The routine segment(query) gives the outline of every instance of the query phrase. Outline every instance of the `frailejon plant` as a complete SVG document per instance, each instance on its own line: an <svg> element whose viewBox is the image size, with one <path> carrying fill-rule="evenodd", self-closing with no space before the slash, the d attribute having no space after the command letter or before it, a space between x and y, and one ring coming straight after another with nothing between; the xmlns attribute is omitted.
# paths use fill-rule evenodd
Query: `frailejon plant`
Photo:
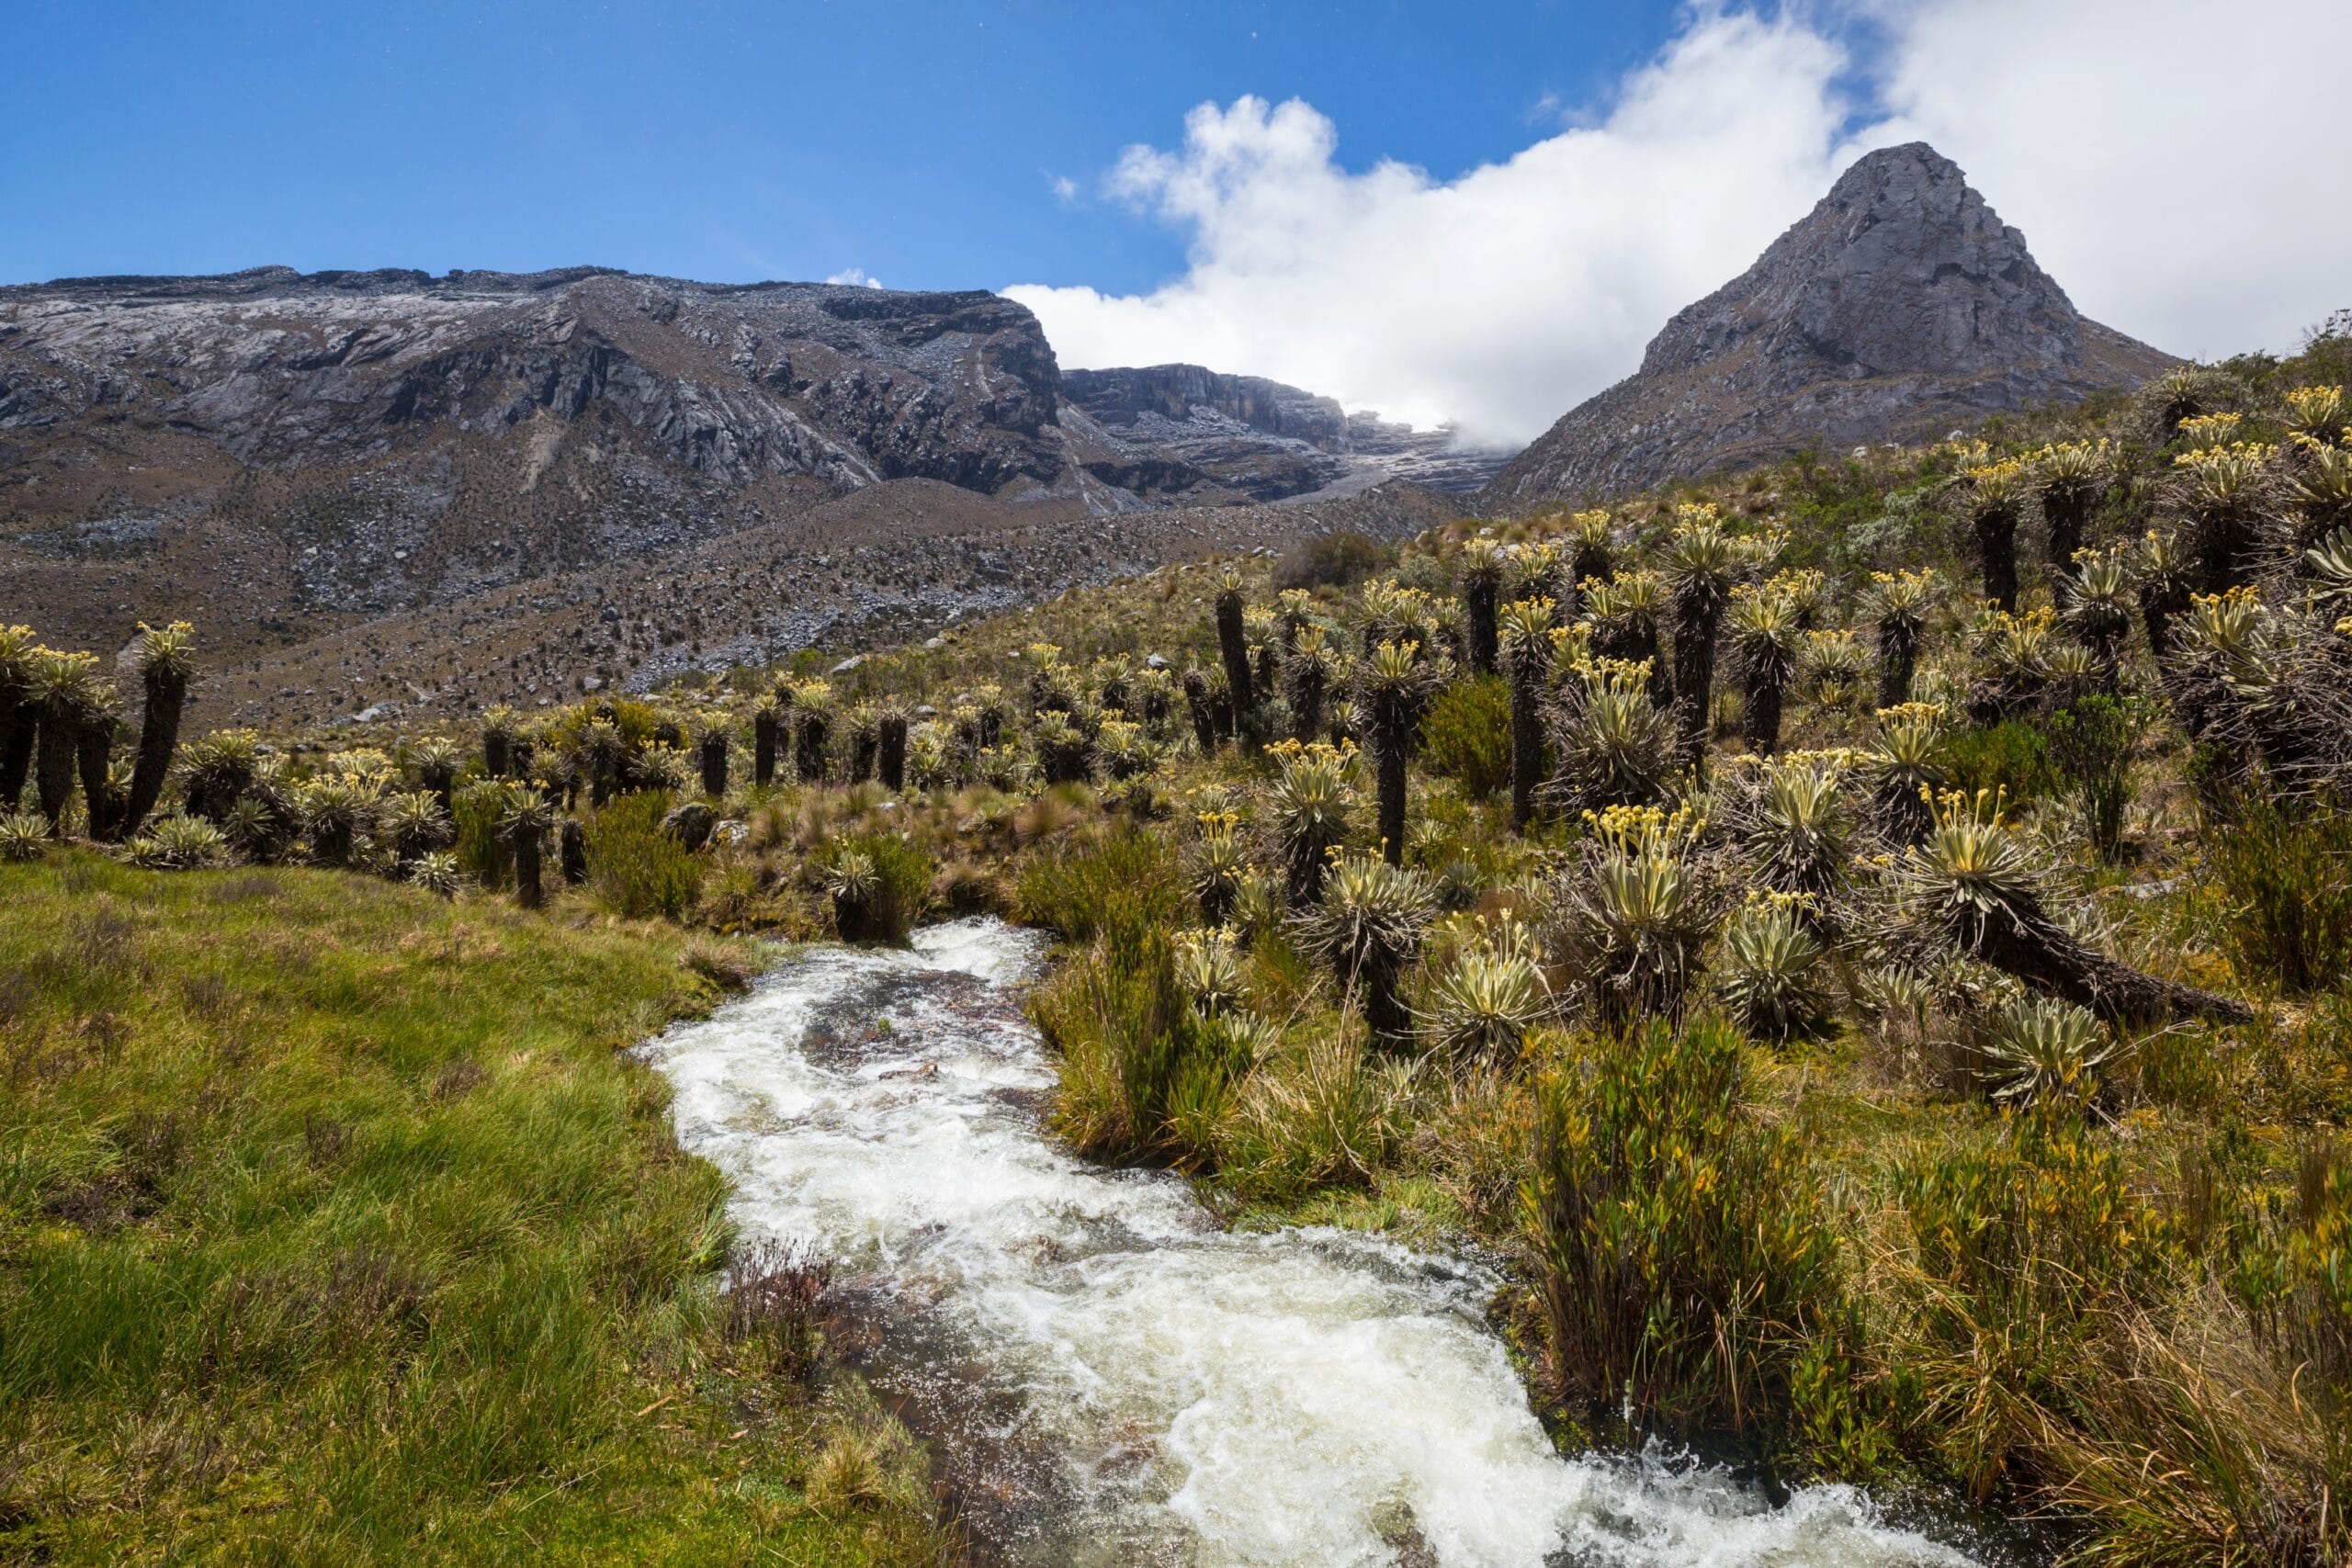
<svg viewBox="0 0 2352 1568"><path fill-rule="evenodd" d="M1613 575L1616 568L1612 518L1606 510L1597 509L1577 512L1569 520L1567 535L1569 555L1566 581L1547 586L1541 596L1552 597L1563 605L1563 613L1573 617L1582 608L1573 601L1577 586L1589 580L1606 580Z"/></svg>
<svg viewBox="0 0 2352 1568"><path fill-rule="evenodd" d="M1469 668L1473 674L1492 674L1497 671L1499 649L1498 608L1505 565L1500 547L1490 537L1477 536L1468 541L1463 548L1460 586L1467 633Z"/></svg>
<svg viewBox="0 0 2352 1568"><path fill-rule="evenodd" d="M1300 626L1285 666L1286 695L1293 716L1293 738L1304 743L1322 738L1326 720L1326 705L1340 670L1340 661L1323 626L1311 624Z"/></svg>
<svg viewBox="0 0 2352 1568"><path fill-rule="evenodd" d="M1557 769L1548 791L1562 808L1579 813L1615 807L1646 805L1661 798L1671 762L1671 737L1667 720L1650 696L1650 666L1597 658L1577 665L1552 714L1552 741Z"/></svg>
<svg viewBox="0 0 2352 1568"><path fill-rule="evenodd" d="M187 622L175 622L160 629L142 625L135 656L144 689L144 704L136 764L119 821L110 825L112 837L135 833L161 797L177 747L181 718L193 666L193 628Z"/></svg>
<svg viewBox="0 0 2352 1568"><path fill-rule="evenodd" d="M1434 892L1424 874L1368 853L1359 852L1338 856L1319 901L1293 919L1305 950L1332 964L1345 996L1361 999L1367 1026L1377 1043L1394 1046L1408 1037L1412 1018L1401 997L1401 983L1435 911Z"/></svg>
<svg viewBox="0 0 2352 1568"><path fill-rule="evenodd" d="M2111 445L2101 439L2048 445L2034 457L2032 485L2044 519L2046 553L2053 581L2071 581L2076 573L2075 557L2086 542L2090 522L2106 492L2114 468Z"/></svg>
<svg viewBox="0 0 2352 1568"><path fill-rule="evenodd" d="M1746 1031L1760 1038L1782 1042L1815 1031L1832 1016L1832 1000L1826 981L1826 949L1804 919L1805 899L1792 895L1777 894L1753 897L1726 925L1715 980L1724 1006Z"/></svg>
<svg viewBox="0 0 2352 1568"><path fill-rule="evenodd" d="M1422 1036L1435 1054L1457 1067L1516 1066L1528 1032L1551 1010L1552 999L1537 961L1536 944L1526 925L1507 912L1461 948L1431 984L1419 1020Z"/></svg>
<svg viewBox="0 0 2352 1568"><path fill-rule="evenodd" d="M1697 768L1703 759L1720 626L1735 576L1741 563L1739 547L1712 506L1684 506L1678 509L1678 525L1666 556L1673 619L1673 681L1678 760L1685 768Z"/></svg>
<svg viewBox="0 0 2352 1568"><path fill-rule="evenodd" d="M545 796L537 789L526 787L515 792L508 801L499 824L512 856L517 904L527 909L543 906L542 848L546 835L553 824L553 810Z"/></svg>
<svg viewBox="0 0 2352 1568"><path fill-rule="evenodd" d="M2016 542L2026 478L2024 466L2012 458L1965 468L1959 481L1964 491L1964 503L1978 554L1985 597L2003 612L2017 609L2019 585Z"/></svg>
<svg viewBox="0 0 2352 1568"><path fill-rule="evenodd" d="M2237 416L2224 415L2187 422L2183 433L2199 444L2174 457L2179 483L2176 493L2188 519L2195 586L2202 592L2216 594L2253 583L2258 570L2264 520L2278 500L2270 466L2278 450L2273 445L2230 439Z"/></svg>
<svg viewBox="0 0 2352 1568"><path fill-rule="evenodd" d="M1442 678L1433 660L1426 659L1420 643L1382 641L1359 668L1357 702L1368 719L1367 729L1375 762L1378 835L1382 853L1391 865L1401 865L1406 834L1408 763L1427 704Z"/></svg>
<svg viewBox="0 0 2352 1568"><path fill-rule="evenodd" d="M1913 934L2000 969L2039 991L2087 1008L2108 1021L2150 1021L2186 1014L2243 1023L2253 1018L2251 1010L2232 998L2137 971L2089 948L2059 922L2046 908L2044 871L2002 818L2000 801L1989 793L1971 798L1951 791L1933 803L1931 828L1924 841L1905 851L1894 864L1896 934Z"/></svg>
<svg viewBox="0 0 2352 1568"><path fill-rule="evenodd" d="M1933 826L1932 799L1949 785L1939 760L1943 735L1942 712L1932 704L1910 703L1880 709L1876 716L1877 743L1865 756L1862 765L1871 790L1871 804L1880 833L1897 848L1921 842Z"/></svg>
<svg viewBox="0 0 2352 1568"><path fill-rule="evenodd" d="M1779 750L1785 690L1796 672L1802 643L1795 604L1790 595L1768 584L1760 589L1736 589L1731 604L1733 661L1741 682L1745 739L1750 750L1768 755Z"/></svg>
<svg viewBox="0 0 2352 1568"><path fill-rule="evenodd" d="M1544 750L1543 702L1552 666L1555 602L1549 598L1517 599L1502 610L1499 620L1500 657L1510 689L1511 820L1514 831L1524 832L1533 818L1537 790L1542 779Z"/></svg>
<svg viewBox="0 0 2352 1568"><path fill-rule="evenodd" d="M2097 1071L2119 1053L2119 1044L2109 1040L2099 1020L2086 1008L2043 997L2015 1000L1996 1013L1983 1043L1992 1097L1996 1103L2048 1109L2086 1106L2098 1091Z"/></svg>
<svg viewBox="0 0 2352 1568"><path fill-rule="evenodd" d="M1558 891L1559 924L1569 970L1585 987L1596 1016L1611 1028L1651 1017L1679 1018L1704 970L1704 954L1721 921L1721 893L1714 877L1700 863L1696 850L1705 824L1685 807L1669 815L1656 807L1614 807L1584 816L1588 831L1576 863L1565 874Z"/></svg>
<svg viewBox="0 0 2352 1568"><path fill-rule="evenodd" d="M1215 606L1215 617L1221 661L1232 704L1232 734L1238 737L1257 704L1245 630L1241 577L1238 570L1228 569L1220 575Z"/></svg>
<svg viewBox="0 0 2352 1568"><path fill-rule="evenodd" d="M1582 1415L1628 1439L1728 1432L1765 1439L1792 1406L1792 1380L1810 1341L1829 1324L1839 1303L1834 1231L1822 1221L1820 1191L1792 1130L1756 1119L1748 1104L1743 1038L1724 1021L1708 1015L1679 1029L1662 1020L1592 1043L1582 1070L1549 1074L1540 1087L1532 1171L1523 1190L1523 1226L1555 1380Z"/></svg>
<svg viewBox="0 0 2352 1568"><path fill-rule="evenodd" d="M2109 550L2087 549L2076 552L2074 573L2062 592L2062 617L2067 628L2098 661L2104 681L2111 684L2120 668L2124 647L2131 628L2132 565L2124 549Z"/></svg>
<svg viewBox="0 0 2352 1568"><path fill-rule="evenodd" d="M1812 900L1824 899L1842 889L1847 878L1851 827L1843 795L1844 757L1793 756L1766 763L1758 776L1742 836L1752 858L1755 876L1767 889Z"/></svg>
<svg viewBox="0 0 2352 1568"><path fill-rule="evenodd" d="M1893 707L1910 701L1928 609L1932 602L1934 577L1928 570L1905 570L1891 573L1874 573L1865 604L1874 620L1878 656L1877 706Z"/></svg>

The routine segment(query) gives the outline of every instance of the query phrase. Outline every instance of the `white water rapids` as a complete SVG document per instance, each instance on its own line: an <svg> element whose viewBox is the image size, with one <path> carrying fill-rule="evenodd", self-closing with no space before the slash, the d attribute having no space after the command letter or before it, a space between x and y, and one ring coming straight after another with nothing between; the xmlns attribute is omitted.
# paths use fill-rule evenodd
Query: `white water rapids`
<svg viewBox="0 0 2352 1568"><path fill-rule="evenodd" d="M673 1085L680 1138L733 1180L733 1213L748 1234L803 1239L830 1259L876 1336L867 1374L934 1446L990 1559L1035 1564L1497 1565L1967 1564L1971 1558L1885 1521L1845 1487L1805 1488L1779 1508L1716 1470L1558 1457L1498 1342L1482 1320L1492 1282L1474 1267L1327 1229L1243 1235L1220 1231L1177 1178L1098 1168L1057 1148L1037 1121L1054 1067L1018 1003L1039 942L999 922L973 919L918 932L911 952L810 950L705 1021L673 1028L644 1049Z"/></svg>

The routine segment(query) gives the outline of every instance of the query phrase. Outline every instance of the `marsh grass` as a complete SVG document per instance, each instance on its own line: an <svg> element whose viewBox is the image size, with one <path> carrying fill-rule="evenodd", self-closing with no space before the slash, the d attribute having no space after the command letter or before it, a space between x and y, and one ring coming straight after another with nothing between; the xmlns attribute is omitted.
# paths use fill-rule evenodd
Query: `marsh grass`
<svg viewBox="0 0 2352 1568"><path fill-rule="evenodd" d="M806 1499L804 1463L863 1394L847 1384L808 1408L771 1399L727 1339L715 1272L729 1248L718 1173L676 1149L660 1081L619 1049L716 996L674 929L529 917L504 906L321 871L146 874L65 850L0 874L7 1062L0 1076L0 1233L11 1266L0 1278L0 1557L64 1562L187 1560L285 1562L748 1560L763 1550L807 1562L921 1562L939 1550L901 1442L874 1506L827 1513Z"/></svg>

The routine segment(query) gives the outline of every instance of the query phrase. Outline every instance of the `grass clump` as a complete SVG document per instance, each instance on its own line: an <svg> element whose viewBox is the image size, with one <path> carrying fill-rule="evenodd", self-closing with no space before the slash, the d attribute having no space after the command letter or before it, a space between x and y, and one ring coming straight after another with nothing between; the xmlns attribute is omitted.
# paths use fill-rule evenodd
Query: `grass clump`
<svg viewBox="0 0 2352 1568"><path fill-rule="evenodd" d="M662 827L672 799L665 791L620 794L593 812L585 823L589 886L598 901L611 912L625 919L679 918L695 907L707 863Z"/></svg>
<svg viewBox="0 0 2352 1568"><path fill-rule="evenodd" d="M680 958L686 939L671 927L566 927L509 908L336 873L279 868L151 874L71 849L0 872L0 971L10 976L0 1101L11 1158L0 1209L0 1557L64 1562L181 1560L343 1562L733 1560L771 1549L805 1562L903 1562L933 1551L933 1529L897 1482L888 1506L830 1517L802 1499L796 1479L832 1418L740 1388L713 1273L729 1247L718 1173L678 1155L659 1080L617 1050L715 994Z"/></svg>
<svg viewBox="0 0 2352 1568"><path fill-rule="evenodd" d="M1532 1169L1524 1201L1525 1230L1553 1379L1569 1403L1603 1429L1623 1421L1631 1437L1756 1431L1791 1405L1792 1386L1810 1337L1837 1309L1836 1245L1822 1227L1813 1175L1792 1133L1758 1120L1748 1093L1744 1037L1723 1019L1702 1014L1679 1028L1661 1019L1592 1043L1583 1062L1550 1074L1541 1087Z"/></svg>

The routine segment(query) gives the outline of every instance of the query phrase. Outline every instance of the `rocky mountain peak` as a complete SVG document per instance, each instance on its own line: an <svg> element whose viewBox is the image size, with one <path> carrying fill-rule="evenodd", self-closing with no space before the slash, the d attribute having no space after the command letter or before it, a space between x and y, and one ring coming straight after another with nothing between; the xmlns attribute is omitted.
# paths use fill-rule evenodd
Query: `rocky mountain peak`
<svg viewBox="0 0 2352 1568"><path fill-rule="evenodd" d="M1611 494L1679 477L1762 462L1813 446L1834 449L2135 383L2170 365L2169 356L2083 317L2055 280L2036 263L2020 231L2005 224L1957 165L1923 142L1871 152L1846 171L1812 211L1784 232L1741 276L1676 314L1650 343L1638 373L1574 410L1498 477L1488 499L1500 505Z"/></svg>

